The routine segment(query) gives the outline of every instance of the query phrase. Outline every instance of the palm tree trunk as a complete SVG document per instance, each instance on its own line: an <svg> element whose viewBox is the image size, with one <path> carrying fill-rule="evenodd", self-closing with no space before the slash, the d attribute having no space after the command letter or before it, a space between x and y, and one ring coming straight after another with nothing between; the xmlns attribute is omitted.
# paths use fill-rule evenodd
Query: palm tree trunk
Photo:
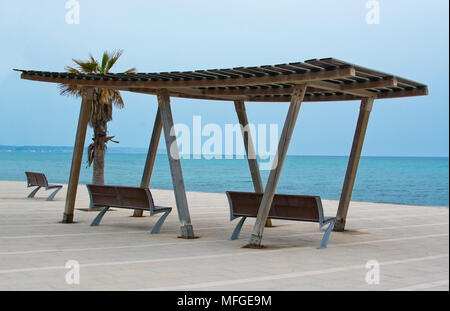
<svg viewBox="0 0 450 311"><path fill-rule="evenodd" d="M92 183L102 185L104 184L104 173L105 151L105 141L107 130L107 122L99 121L94 128L94 145L95 147L93 165L93 176Z"/></svg>

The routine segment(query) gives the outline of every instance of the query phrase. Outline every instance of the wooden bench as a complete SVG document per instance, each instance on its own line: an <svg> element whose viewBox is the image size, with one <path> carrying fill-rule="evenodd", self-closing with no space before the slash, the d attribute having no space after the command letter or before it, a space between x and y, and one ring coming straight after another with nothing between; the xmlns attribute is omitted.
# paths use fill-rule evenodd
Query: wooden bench
<svg viewBox="0 0 450 311"><path fill-rule="evenodd" d="M149 233L154 234L159 232L166 218L173 208L169 207L155 206L153 200L150 190L146 188L106 185L96 185L88 184L87 187L90 197L91 203L91 207L104 207L92 222L90 226L98 226L106 212L108 211L110 207L120 208L149 211L151 216L160 213L164 213L158 220Z"/></svg>
<svg viewBox="0 0 450 311"><path fill-rule="evenodd" d="M43 173L33 172L25 172L25 173L27 177L27 187L38 187L32 191L28 196L28 198L33 198L37 192L37 191L43 187L47 190L52 189L56 189L55 191L48 196L46 200L49 201L53 200L53 199L57 193L57 192L64 186L60 185L49 184L46 177Z"/></svg>
<svg viewBox="0 0 450 311"><path fill-rule="evenodd" d="M319 223L319 229L329 223L327 228L318 249L326 248L331 231L332 231L336 221L335 217L324 217L321 200L319 196L292 195L282 194L275 194L268 218L272 219L293 220L297 221L314 222ZM242 217L232 233L231 240L238 239L243 223L247 217L256 217L263 197L263 193L226 191L230 207L230 220L240 217Z"/></svg>

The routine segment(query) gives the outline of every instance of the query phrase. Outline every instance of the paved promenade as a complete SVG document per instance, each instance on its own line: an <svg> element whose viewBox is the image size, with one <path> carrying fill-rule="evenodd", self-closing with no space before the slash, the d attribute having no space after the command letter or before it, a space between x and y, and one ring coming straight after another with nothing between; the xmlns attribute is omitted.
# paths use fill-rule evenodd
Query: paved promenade
<svg viewBox="0 0 450 311"><path fill-rule="evenodd" d="M0 182L0 290L445 290L449 291L449 209L445 207L432 207L356 202L351 203L347 228L352 231L344 233L332 233L327 250L316 250L323 234L316 224L273 220L275 227L265 229L263 243L267 248L260 250L240 248L248 242L254 219L249 219L244 225L240 240L230 241L229 237L237 221L230 222L228 204L225 194L189 192L188 197L193 225L198 239L186 240L178 239L179 227L176 209L170 214L158 236L147 233L159 216L133 218L131 210L117 210L107 213L99 227L89 227L90 222L97 213L75 210L75 224L61 224L66 187L58 194L53 202L44 201L48 193L41 189L33 200L25 198L30 191L23 182ZM173 192L165 190L152 190L156 205L175 206ZM81 209L89 207L88 193L84 186L80 186L76 206ZM335 215L338 201L323 200L325 215ZM79 262L80 284L68 284L65 279L73 280L74 261ZM379 283L376 276L379 267Z"/></svg>

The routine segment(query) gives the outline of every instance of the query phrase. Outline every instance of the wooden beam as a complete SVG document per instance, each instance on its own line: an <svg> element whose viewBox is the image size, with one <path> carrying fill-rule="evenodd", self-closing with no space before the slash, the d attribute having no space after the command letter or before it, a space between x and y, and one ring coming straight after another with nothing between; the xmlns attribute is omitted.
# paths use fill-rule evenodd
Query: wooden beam
<svg viewBox="0 0 450 311"><path fill-rule="evenodd" d="M258 212L253 231L248 244L247 247L256 248L260 248L265 222L269 214L272 203L282 169L287 153L289 145L295 126L303 98L306 92L307 87L306 83L295 87L291 97L291 101L279 142L278 147L265 189L265 191Z"/></svg>
<svg viewBox="0 0 450 311"><path fill-rule="evenodd" d="M162 124L160 110L158 107L155 120L151 138L149 146L146 160L141 181L140 187L144 188L149 187L155 160L156 159L157 151L162 130ZM143 210L134 210L133 217L141 217L143 214Z"/></svg>
<svg viewBox="0 0 450 311"><path fill-rule="evenodd" d="M73 222L76 197L81 166L88 123L91 115L93 100L93 88L88 88L82 98L75 140L70 173L67 189L64 212L62 222L65 223L71 223Z"/></svg>
<svg viewBox="0 0 450 311"><path fill-rule="evenodd" d="M169 92L171 96L183 98L223 101L228 101L241 100L253 102L289 102L292 91L292 88L282 88L278 89L264 89L248 90L248 95L223 95L230 91L215 90L211 90L211 95L201 95L183 94L179 88L179 92ZM337 95L305 96L303 102L309 102L338 101L343 101L360 100L364 97L374 97L377 99L384 99L406 97L421 96L428 95L428 89L425 87L414 89L389 92L381 92L377 93L365 91L363 95L355 95L347 94ZM316 88L308 87L307 92L318 93L327 91L344 93L345 92L336 88L339 85L333 84L332 86L328 85L324 88ZM120 90L153 95L157 93L156 90L137 88L120 89ZM280 95L282 96L265 97L262 95ZM212 94L217 91L221 95L218 97Z"/></svg>
<svg viewBox="0 0 450 311"><path fill-rule="evenodd" d="M423 96L428 95L428 88L426 87L420 87L422 88L418 88L410 90L397 91L393 92L380 93L375 97L378 99L398 98L403 97L419 96Z"/></svg>
<svg viewBox="0 0 450 311"><path fill-rule="evenodd" d="M303 73L285 75L265 76L258 77L238 78L214 79L188 80L184 81L182 80L174 81L176 80L162 81L158 80L146 81L96 80L60 78L56 77L35 75L24 73L21 74L21 78L24 79L44 82L68 84L71 85L90 86L108 88L114 87L127 88L164 88L209 87L217 87L243 85L255 85L279 83L292 83L297 84L304 83L308 81L317 81L331 79L342 79L356 76L354 67L346 67L332 70L320 71L315 72L311 71Z"/></svg>
<svg viewBox="0 0 450 311"><path fill-rule="evenodd" d="M304 97L303 102L323 102L344 101L361 100L360 95L359 97L352 95L344 94L342 95L323 95L319 96L315 95L307 96ZM268 98L260 96L249 96L245 101L254 102L290 102L291 97L289 94L284 96L276 96Z"/></svg>
<svg viewBox="0 0 450 311"><path fill-rule="evenodd" d="M236 89L205 89L199 90L198 95L222 96L255 95L288 95L292 94L294 86L290 87L270 88L258 88ZM327 87L330 87L334 90L344 93L348 91L357 90L371 89L376 88L389 88L396 87L398 82L395 77L390 77L390 78L373 81L345 84L337 84L331 83L331 86L327 84ZM323 92L323 88L316 88L308 87L307 92ZM313 82L310 86L315 84Z"/></svg>
<svg viewBox="0 0 450 311"><path fill-rule="evenodd" d="M372 97L376 96L376 94L378 93L365 90L353 90L345 89L345 84L340 84L324 81L314 81L309 84L310 86L321 89L336 92L340 92L352 95L364 97Z"/></svg>
<svg viewBox="0 0 450 311"><path fill-rule="evenodd" d="M375 89L377 88L390 88L397 87L398 83L398 81L396 77L388 77L386 78L374 81L361 82L346 84L341 85L340 89L344 91L353 90Z"/></svg>
<svg viewBox="0 0 450 311"><path fill-rule="evenodd" d="M255 147L253 141L250 130L247 115L244 101L240 100L234 101L235 108L241 128L241 132L243 139L248 162L255 193L263 193L264 189L258 164ZM267 227L272 227L272 223L270 219L267 219L265 225Z"/></svg>
<svg viewBox="0 0 450 311"><path fill-rule="evenodd" d="M179 153L174 130L174 126L170 103L169 93L167 89L162 89L158 91L158 106L160 111L163 127L167 153L169 161L177 208L179 220L181 225L181 238L195 238L190 216L187 200Z"/></svg>
<svg viewBox="0 0 450 311"><path fill-rule="evenodd" d="M364 98L361 103L360 110L352 146L342 191L336 216L337 221L333 231L344 231L345 227L346 219L356 176L364 140L367 127L374 100L374 98Z"/></svg>

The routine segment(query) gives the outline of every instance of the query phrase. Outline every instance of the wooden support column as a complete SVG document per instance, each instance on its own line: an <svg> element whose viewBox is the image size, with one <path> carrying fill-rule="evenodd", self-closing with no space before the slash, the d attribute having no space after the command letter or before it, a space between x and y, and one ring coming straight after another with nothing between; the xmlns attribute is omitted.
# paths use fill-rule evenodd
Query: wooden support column
<svg viewBox="0 0 450 311"><path fill-rule="evenodd" d="M337 220L333 231L344 231L345 227L346 219L350 202L358 167L366 131L374 100L375 99L370 97L368 98L363 98L361 102L359 115L355 132L352 146L342 191L336 216Z"/></svg>
<svg viewBox="0 0 450 311"><path fill-rule="evenodd" d="M256 248L260 248L265 223L269 213L282 169L286 156L291 138L293 133L300 108L307 88L307 84L305 84L295 86L295 87L291 96L291 101L282 132L278 146L277 152L273 161L272 168L266 185L264 194L258 212L252 234L250 238L249 243L246 247Z"/></svg>
<svg viewBox="0 0 450 311"><path fill-rule="evenodd" d="M250 171L255 192L258 193L263 193L264 189L256 156L256 152L249 128L248 127L248 120L246 112L245 104L243 100L235 100L234 103L239 122L241 126L241 131L244 143L247 158ZM272 223L270 219L267 219L265 225L267 227L272 227Z"/></svg>
<svg viewBox="0 0 450 311"><path fill-rule="evenodd" d="M71 223L73 222L76 197L79 178L83 154L87 128L91 114L93 102L93 88L87 89L82 98L75 141L73 153L70 173L66 197L65 206L62 223Z"/></svg>
<svg viewBox="0 0 450 311"><path fill-rule="evenodd" d="M156 159L157 151L161 134L162 128L162 124L160 110L158 107L155 120L151 138L144 168L140 186L141 188L149 187L155 160ZM134 217L140 217L144 214L142 210L135 210L133 214Z"/></svg>
<svg viewBox="0 0 450 311"><path fill-rule="evenodd" d="M179 220L181 225L181 238L195 238L190 216L187 200L180 159L178 148L174 131L174 126L170 103L170 98L167 89L160 89L157 94L158 98L158 104L162 121L166 146L170 167L176 202Z"/></svg>

